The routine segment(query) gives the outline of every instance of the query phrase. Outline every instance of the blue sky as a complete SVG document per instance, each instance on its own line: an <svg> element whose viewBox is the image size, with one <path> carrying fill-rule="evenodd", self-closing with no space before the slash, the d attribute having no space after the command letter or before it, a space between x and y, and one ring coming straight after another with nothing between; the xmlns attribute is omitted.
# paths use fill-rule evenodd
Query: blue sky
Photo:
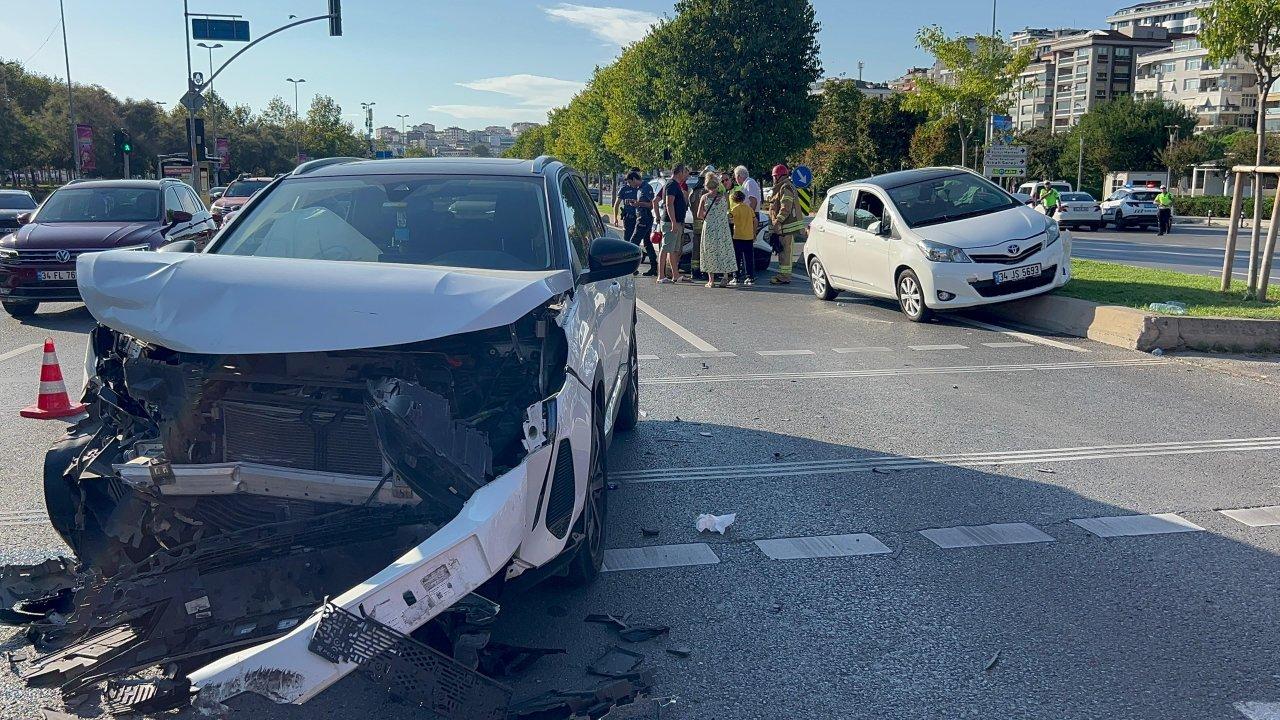
<svg viewBox="0 0 1280 720"><path fill-rule="evenodd" d="M344 0L344 37L330 39L324 21L288 30L252 48L215 80L215 88L229 100L261 109L275 94L292 101L292 89L285 77L306 78L299 91L304 108L313 93L332 94L352 120L360 119L360 102L375 101L375 124L399 126L398 113L410 114L409 123L428 122L472 128L543 118L547 107L564 103L597 66L612 61L622 43L642 35L650 19L672 11L672 0L581 0L571 3L507 0ZM184 26L181 0L65 0L72 79L104 86L121 96L176 102L185 88ZM861 0L815 0L825 75L856 77L858 60L863 60L865 80L893 80L908 66L927 63L926 55L914 47L913 36L919 26L937 22L949 33L990 31L990 0L911 0L896 3ZM57 0L6 0L0 31L0 57L23 62L34 71L64 77ZM1026 26L1104 27L1106 16L1125 3L1115 0L1074 0L1070 2L1002 2L997 23L1004 34ZM241 13L251 24L254 38L287 22L290 14L305 17L326 13L326 0L191 0L192 12ZM193 47L193 69L208 71L208 51ZM214 51L215 65L239 44L223 43L230 47Z"/></svg>

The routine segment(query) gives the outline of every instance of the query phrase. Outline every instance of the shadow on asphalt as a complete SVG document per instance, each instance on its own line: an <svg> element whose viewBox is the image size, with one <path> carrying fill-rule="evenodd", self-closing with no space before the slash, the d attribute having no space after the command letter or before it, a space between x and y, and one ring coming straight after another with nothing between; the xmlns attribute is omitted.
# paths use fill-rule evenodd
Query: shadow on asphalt
<svg viewBox="0 0 1280 720"><path fill-rule="evenodd" d="M95 321L84 305L76 305L68 308L51 311L38 312L32 316L16 321L23 325L50 330L73 332L87 332L92 328Z"/></svg>
<svg viewBox="0 0 1280 720"><path fill-rule="evenodd" d="M679 699L659 712L651 700L613 713L612 718L707 718L1104 717L1229 717L1231 701L1276 698L1280 621L1273 579L1280 571L1277 555L1207 532L1102 539L1091 535L1067 519L1129 515L1135 511L1089 498L1057 485L978 469L936 465L921 469L798 475L725 471L720 478L617 485L609 497L609 548L708 542L720 564L607 573L586 590L547 583L516 596L503 596L494 641L566 649L568 654L545 658L510 683L518 697L594 685L585 668L615 643L642 654L658 670L655 696ZM644 420L633 434L619 435L609 456L614 472L685 466L692 472L732 461L746 465L876 457L890 468L900 456L728 425ZM256 696L240 696L229 703L244 719L338 717L421 718L421 710L394 699L356 673L302 707L278 706ZM770 561L752 541L758 538L869 532L893 550L889 555ZM951 549L936 547L917 530L994 522L1030 522L1055 542ZM670 635L635 644L621 643L611 629L582 621L588 613L632 614L632 621L670 625ZM697 513L737 511L737 522L724 537L693 531ZM691 647L692 657L678 658L665 651L676 644Z"/></svg>

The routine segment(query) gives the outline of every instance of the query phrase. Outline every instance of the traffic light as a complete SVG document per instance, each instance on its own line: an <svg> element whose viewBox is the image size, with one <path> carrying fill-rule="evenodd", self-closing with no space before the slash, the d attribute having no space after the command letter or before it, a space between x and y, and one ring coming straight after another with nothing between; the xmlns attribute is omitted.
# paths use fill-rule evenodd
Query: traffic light
<svg viewBox="0 0 1280 720"><path fill-rule="evenodd" d="M342 36L341 0L328 0L329 10L329 35L335 37Z"/></svg>
<svg viewBox="0 0 1280 720"><path fill-rule="evenodd" d="M128 130L124 128L118 128L114 133L115 143L118 151L124 154L128 154L132 152L132 147L131 136Z"/></svg>

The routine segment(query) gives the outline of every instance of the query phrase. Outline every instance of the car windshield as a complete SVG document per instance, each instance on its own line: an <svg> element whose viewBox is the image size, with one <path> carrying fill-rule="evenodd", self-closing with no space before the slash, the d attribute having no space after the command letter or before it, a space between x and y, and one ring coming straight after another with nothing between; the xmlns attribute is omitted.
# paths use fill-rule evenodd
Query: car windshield
<svg viewBox="0 0 1280 720"><path fill-rule="evenodd" d="M1095 200L1089 193L1080 192L1061 193L1061 199L1065 201L1084 202L1091 202Z"/></svg>
<svg viewBox="0 0 1280 720"><path fill-rule="evenodd" d="M223 197L241 198L246 198L251 196L256 192L267 185L269 181L237 181L228 186L224 192Z"/></svg>
<svg viewBox="0 0 1280 720"><path fill-rule="evenodd" d="M1154 201L1159 191L1136 191L1131 193L1131 199L1137 201L1150 202Z"/></svg>
<svg viewBox="0 0 1280 720"><path fill-rule="evenodd" d="M890 189L888 193L908 226L913 228L988 214L1019 206L1016 201L993 184L984 179L968 173L959 174L925 180Z"/></svg>
<svg viewBox="0 0 1280 720"><path fill-rule="evenodd" d="M134 222L159 220L160 194L156 188L122 187L64 187L54 192L45 202L35 219L42 223L81 222Z"/></svg>
<svg viewBox="0 0 1280 720"><path fill-rule="evenodd" d="M234 224L211 252L247 256L422 264L485 269L535 271L555 267L541 178L448 176L350 176L289 179L274 189Z"/></svg>
<svg viewBox="0 0 1280 720"><path fill-rule="evenodd" d="M0 209L7 210L27 210L36 208L36 204L30 196L24 193L4 193L0 195Z"/></svg>

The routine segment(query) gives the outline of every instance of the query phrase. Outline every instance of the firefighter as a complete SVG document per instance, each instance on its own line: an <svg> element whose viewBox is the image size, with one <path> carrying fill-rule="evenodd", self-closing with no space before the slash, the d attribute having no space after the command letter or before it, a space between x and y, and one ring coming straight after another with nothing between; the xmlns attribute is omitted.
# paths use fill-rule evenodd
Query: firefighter
<svg viewBox="0 0 1280 720"><path fill-rule="evenodd" d="M791 181L789 170L785 164L778 164L772 169L773 185L769 205L769 215L772 233L776 236L778 241L776 245L779 263L779 274L770 280L771 284L790 284L792 271L792 253L796 235L803 227L803 220L796 192Z"/></svg>

